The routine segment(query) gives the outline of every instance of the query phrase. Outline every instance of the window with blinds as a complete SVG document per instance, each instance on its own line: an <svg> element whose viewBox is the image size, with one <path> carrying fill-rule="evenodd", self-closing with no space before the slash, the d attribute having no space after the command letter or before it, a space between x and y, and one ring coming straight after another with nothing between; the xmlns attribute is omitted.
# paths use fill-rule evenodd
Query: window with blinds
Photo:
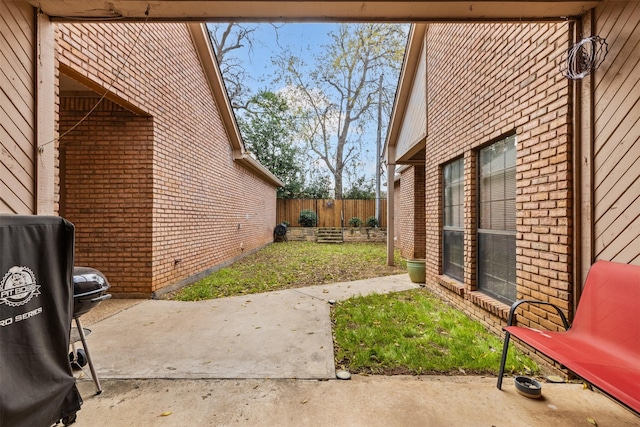
<svg viewBox="0 0 640 427"><path fill-rule="evenodd" d="M479 154L478 205L478 288L483 292L506 303L513 303L516 299L516 205L515 201L516 191L516 140L515 135L506 138L480 150Z"/></svg>
<svg viewBox="0 0 640 427"><path fill-rule="evenodd" d="M463 216L464 208L463 176L464 168L463 159L461 158L445 165L443 169L443 194L443 252L442 256L443 274L462 282L464 270L463 267L463 243L464 229Z"/></svg>

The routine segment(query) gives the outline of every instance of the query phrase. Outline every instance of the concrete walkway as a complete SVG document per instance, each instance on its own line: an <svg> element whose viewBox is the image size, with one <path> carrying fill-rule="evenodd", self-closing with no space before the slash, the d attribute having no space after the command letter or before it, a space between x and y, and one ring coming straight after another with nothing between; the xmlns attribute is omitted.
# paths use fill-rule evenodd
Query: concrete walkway
<svg viewBox="0 0 640 427"><path fill-rule="evenodd" d="M78 426L199 426L203 425L284 426L558 426L592 426L588 418L595 420L599 426L640 426L640 418L600 394L583 389L581 384L543 384L543 399L531 400L516 394L512 381L506 380L502 391L495 389L495 378L467 377L377 377L355 376L349 381L336 380L328 301L344 299L361 294L393 292L417 287L404 275L198 302L112 300L104 302L81 319L93 331L87 340L105 392L97 397L87 369L78 386L86 403L78 414Z"/></svg>
<svg viewBox="0 0 640 427"><path fill-rule="evenodd" d="M181 379L226 378L335 379L329 300L341 300L357 295L405 290L419 287L408 280L407 274L366 280L195 302L146 300L92 325L88 343L99 378L166 378ZM110 301L103 302L107 309Z"/></svg>

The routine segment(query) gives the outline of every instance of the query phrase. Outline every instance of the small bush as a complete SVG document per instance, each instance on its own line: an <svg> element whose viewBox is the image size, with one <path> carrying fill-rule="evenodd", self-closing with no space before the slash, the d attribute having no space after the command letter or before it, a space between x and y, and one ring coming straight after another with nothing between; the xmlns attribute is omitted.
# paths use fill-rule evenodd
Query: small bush
<svg viewBox="0 0 640 427"><path fill-rule="evenodd" d="M378 220L375 216L371 216L367 219L366 223L367 227L372 227L370 228L378 227L379 223L378 224Z"/></svg>
<svg viewBox="0 0 640 427"><path fill-rule="evenodd" d="M361 227L362 225L362 221L360 218L356 217L353 217L348 220L348 224L353 227Z"/></svg>
<svg viewBox="0 0 640 427"><path fill-rule="evenodd" d="M281 224L285 225L287 227L291 226L290 225L290 223L289 222L285 220L284 222L283 220Z"/></svg>
<svg viewBox="0 0 640 427"><path fill-rule="evenodd" d="M298 221L301 226L306 227L315 227L317 224L317 215L314 211L308 210L302 210Z"/></svg>

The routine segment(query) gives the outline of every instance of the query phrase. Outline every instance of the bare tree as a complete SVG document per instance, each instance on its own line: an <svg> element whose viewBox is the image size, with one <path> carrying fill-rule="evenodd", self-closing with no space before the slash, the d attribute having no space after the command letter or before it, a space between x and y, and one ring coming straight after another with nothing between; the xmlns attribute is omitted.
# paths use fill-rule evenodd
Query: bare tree
<svg viewBox="0 0 640 427"><path fill-rule="evenodd" d="M234 51L248 47L250 51L253 49L253 34L256 30L256 26L248 26L237 23L220 23L218 24L209 24L208 27L215 54L223 76L231 104L235 108L241 108L245 104L244 99L249 91L244 83L247 77L246 67L239 58L234 55Z"/></svg>
<svg viewBox="0 0 640 427"><path fill-rule="evenodd" d="M260 41L255 39L259 25L250 25L232 22L224 23L208 24L208 29L215 53L233 109L248 109L249 99L252 95L246 84L247 80L252 78L248 70L249 64L244 63L236 54L242 50L248 49L249 57L255 48L260 46ZM276 41L278 38L278 30L283 25L268 24L275 31Z"/></svg>
<svg viewBox="0 0 640 427"><path fill-rule="evenodd" d="M406 42L406 25L366 23L362 24L342 24L336 32L329 34L333 42L323 47L321 54L315 58L315 65L310 69L302 58L286 52L276 60L281 70L281 78L291 87L290 91L299 102L298 115L303 123L301 137L308 143L310 150L322 160L335 179L335 198L341 198L343 191L343 176L350 165L359 163L363 149L363 138L369 125L376 122L372 107L377 105L380 99L392 99L378 96L380 91L395 92L398 73L401 66ZM378 80L382 74L395 77L381 85Z"/></svg>

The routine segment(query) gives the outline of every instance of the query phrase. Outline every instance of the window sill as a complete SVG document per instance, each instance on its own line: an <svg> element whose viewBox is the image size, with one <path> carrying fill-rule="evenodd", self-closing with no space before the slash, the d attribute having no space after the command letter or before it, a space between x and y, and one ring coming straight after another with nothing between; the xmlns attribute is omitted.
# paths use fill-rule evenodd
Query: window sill
<svg viewBox="0 0 640 427"><path fill-rule="evenodd" d="M510 312L510 306L491 297L481 292L477 291L467 292L467 297L471 302L489 312L499 317L504 320L508 320L509 310Z"/></svg>
<svg viewBox="0 0 640 427"><path fill-rule="evenodd" d="M435 277L438 284L453 292L462 297L464 297L465 289L464 285L456 280L444 275L440 275Z"/></svg>

